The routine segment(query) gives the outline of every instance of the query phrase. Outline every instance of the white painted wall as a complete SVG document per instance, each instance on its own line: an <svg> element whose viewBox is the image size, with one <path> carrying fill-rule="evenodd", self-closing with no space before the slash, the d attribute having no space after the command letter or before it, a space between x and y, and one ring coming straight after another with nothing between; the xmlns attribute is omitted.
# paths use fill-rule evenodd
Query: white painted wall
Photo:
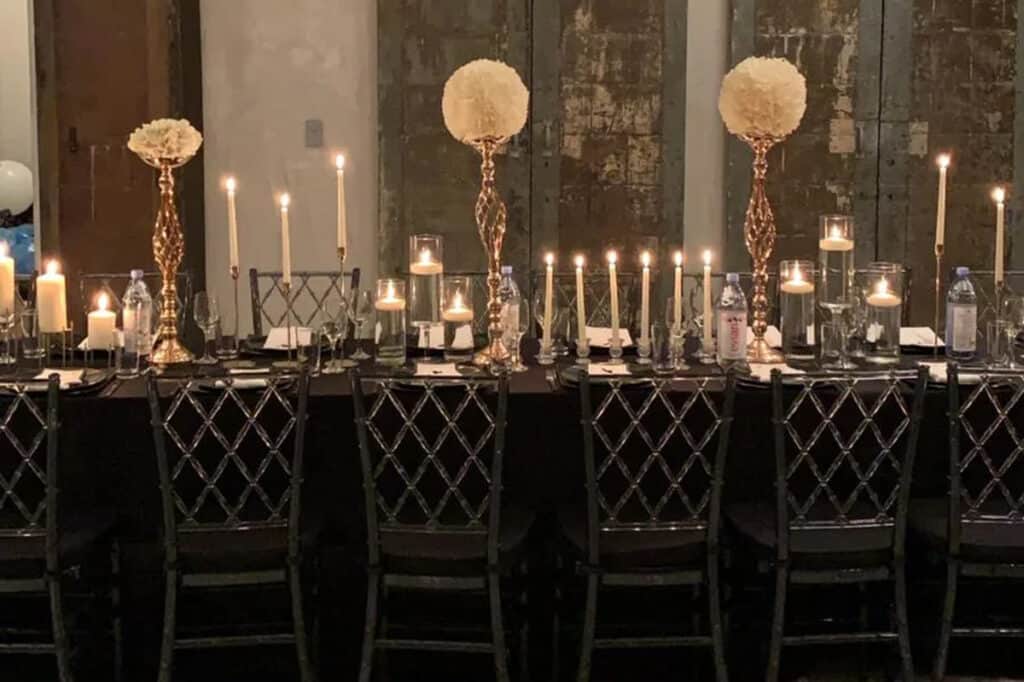
<svg viewBox="0 0 1024 682"><path fill-rule="evenodd" d="M17 161L35 170L35 128L33 100L32 49L29 0L0 0L0 25L3 29L3 37L0 41L0 160L12 160Z"/></svg>
<svg viewBox="0 0 1024 682"><path fill-rule="evenodd" d="M376 272L377 180L377 131L376 0L201 0L206 191L206 267L208 288L219 295L223 307L230 299L225 196L222 183L227 173L237 176L241 269L280 270L279 222L274 197L286 189L292 194L292 265L294 269L328 269L337 268L334 153L342 150L347 156L346 177L349 237L349 264L363 268L364 282L372 282ZM324 148L305 149L304 122L309 118L323 120ZM242 331L250 327L247 280L243 280Z"/></svg>

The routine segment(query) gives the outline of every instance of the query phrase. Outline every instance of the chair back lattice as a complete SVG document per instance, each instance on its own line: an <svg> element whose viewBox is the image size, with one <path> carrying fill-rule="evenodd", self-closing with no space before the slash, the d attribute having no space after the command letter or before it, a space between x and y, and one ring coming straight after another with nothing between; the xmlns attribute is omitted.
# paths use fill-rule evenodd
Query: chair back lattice
<svg viewBox="0 0 1024 682"><path fill-rule="evenodd" d="M368 529L372 544L380 531L408 530L419 531L495 533L500 507L502 457L507 409L507 384L505 378L443 379L362 379L354 374L352 380L365 492Z"/></svg>
<svg viewBox="0 0 1024 682"><path fill-rule="evenodd" d="M554 333L563 335L567 338L575 338L577 334L576 321L577 303L575 273L555 273L553 291L555 315L553 323L555 329ZM595 327L611 327L611 292L609 276L605 273L587 273L584 279L586 324ZM619 299L620 325L623 329L639 330L640 275L629 272L619 272L617 276ZM533 276L533 295L530 302L539 302L538 295L542 297L545 284L545 272L535 272ZM531 321L530 329L540 329L535 313ZM531 315L535 312L535 305L530 305Z"/></svg>
<svg viewBox="0 0 1024 682"><path fill-rule="evenodd" d="M44 534L55 520L57 470L56 465L58 418L59 383L54 379L49 382L45 393L31 391L25 386L10 387L0 399L0 534Z"/></svg>
<svg viewBox="0 0 1024 682"><path fill-rule="evenodd" d="M583 377L580 388L590 528L601 532L688 529L705 529L712 522L716 528L733 407L734 387L733 376L717 376L663 379L620 379Z"/></svg>
<svg viewBox="0 0 1024 682"><path fill-rule="evenodd" d="M325 271L293 271L291 290L286 296L281 272L262 272L255 269L249 270L253 334L258 337L263 336L269 329L288 326L289 314L292 326L312 327L323 311L323 307L329 295L349 296L345 289L345 277L351 278L349 292L357 292L360 282L360 268L354 268L351 272Z"/></svg>
<svg viewBox="0 0 1024 682"><path fill-rule="evenodd" d="M255 525L283 525L297 520L299 484L301 480L308 379L304 371L298 375L269 375L264 386L255 389L238 385L232 380L190 379L178 384L168 398L162 398L157 377L149 375L148 390L155 447L157 454L164 513L164 526L169 538L178 530L229 530Z"/></svg>
<svg viewBox="0 0 1024 682"><path fill-rule="evenodd" d="M951 519L955 526L976 523L1003 523L1024 525L1024 376L1012 370L986 370L975 383L961 383L959 370L952 365L949 370L949 392L951 447L950 478L953 488L951 498ZM950 537L958 539L960 533L954 532Z"/></svg>
<svg viewBox="0 0 1024 682"><path fill-rule="evenodd" d="M79 278L80 298L83 310L93 310L96 297L103 293L107 294L111 310L117 313L121 313L123 296L131 280L131 273L80 273ZM177 281L178 325L180 331L187 322L193 295L192 277L188 271L177 272ZM144 272L143 279L153 299L154 307L153 320L154 326L159 318L159 312L162 306L162 275L158 272Z"/></svg>
<svg viewBox="0 0 1024 682"><path fill-rule="evenodd" d="M772 378L779 524L791 528L866 526L885 527L905 524L913 460L928 373L923 369L903 371L811 374L784 378L776 369Z"/></svg>

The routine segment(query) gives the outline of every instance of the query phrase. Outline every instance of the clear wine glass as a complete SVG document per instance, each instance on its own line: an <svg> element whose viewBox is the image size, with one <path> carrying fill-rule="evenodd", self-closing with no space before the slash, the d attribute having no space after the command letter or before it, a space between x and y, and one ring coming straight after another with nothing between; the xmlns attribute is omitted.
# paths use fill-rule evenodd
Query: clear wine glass
<svg viewBox="0 0 1024 682"><path fill-rule="evenodd" d="M199 364L214 364L218 361L210 352L211 343L215 340L220 319L218 306L216 298L206 292L201 292L195 295L193 310L194 320L204 335L204 355L195 362Z"/></svg>
<svg viewBox="0 0 1024 682"><path fill-rule="evenodd" d="M342 343L346 335L348 323L348 307L344 298L336 294L331 294L324 299L321 308L321 330L328 343L330 353L329 360L323 368L323 373L334 374L343 372L345 367L344 362L344 350L341 351L341 360L336 359L336 350Z"/></svg>
<svg viewBox="0 0 1024 682"><path fill-rule="evenodd" d="M1004 299L1002 317L1006 321L1007 347L1009 358L1009 366L1014 369L1019 369L1022 365L1017 362L1016 343L1019 335L1024 328L1024 296L1009 296Z"/></svg>
<svg viewBox="0 0 1024 682"><path fill-rule="evenodd" d="M351 358L358 361L367 360L371 357L360 344L360 340L364 339L363 330L366 323L371 320L374 313L373 296L371 290L360 290L354 292L355 300L350 309L350 315L355 327L355 350Z"/></svg>
<svg viewBox="0 0 1024 682"><path fill-rule="evenodd" d="M528 310L523 310L522 307L527 305L526 301L522 300L520 304L520 313L517 317L518 325L514 330L510 330L513 341L513 348L508 349L511 353L511 371L516 372L524 372L528 370L522 359L521 346L522 340L530 326L531 320Z"/></svg>

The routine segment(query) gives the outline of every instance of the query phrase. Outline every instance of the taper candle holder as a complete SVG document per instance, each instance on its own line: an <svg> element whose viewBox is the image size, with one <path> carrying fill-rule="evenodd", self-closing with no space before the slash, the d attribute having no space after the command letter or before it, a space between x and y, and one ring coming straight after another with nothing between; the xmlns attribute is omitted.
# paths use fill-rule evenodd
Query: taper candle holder
<svg viewBox="0 0 1024 682"><path fill-rule="evenodd" d="M232 341L230 346L225 348L217 348L216 355L220 360L233 361L238 359L240 352L239 329L239 284L240 272L238 266L232 266L230 269L233 287L233 320Z"/></svg>
<svg viewBox="0 0 1024 682"><path fill-rule="evenodd" d="M939 342L940 303L942 296L942 264L944 253L944 244L935 244L935 269L934 292L934 316L933 339L933 357L938 357L939 351ZM996 313L998 317L999 311L997 307Z"/></svg>
<svg viewBox="0 0 1024 682"><path fill-rule="evenodd" d="M285 318L286 326L286 360L274 362L273 367L286 370L294 370L299 368L301 364L298 351L298 329L293 327L292 310L292 304L290 296L291 285L290 282L284 282L282 288L284 293L286 308ZM295 358L291 358L294 350ZM293 343L293 328L295 338Z"/></svg>

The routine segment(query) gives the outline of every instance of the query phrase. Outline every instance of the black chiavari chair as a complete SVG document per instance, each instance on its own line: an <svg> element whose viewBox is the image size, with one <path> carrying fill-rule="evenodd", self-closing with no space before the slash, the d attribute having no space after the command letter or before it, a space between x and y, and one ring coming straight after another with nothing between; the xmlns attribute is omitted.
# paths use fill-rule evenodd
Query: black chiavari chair
<svg viewBox="0 0 1024 682"><path fill-rule="evenodd" d="M586 597L577 680L584 682L590 678L593 650L680 647L711 647L717 681L728 680L719 587L721 502L734 399L734 380L732 376L643 380L599 379L582 375L580 391L587 496L585 514L577 505L559 511L561 531L573 549L579 572L586 577ZM708 601L706 630L695 629L689 634L597 636L597 605L600 588L662 588L666 586L690 587L696 597L705 587Z"/></svg>
<svg viewBox="0 0 1024 682"><path fill-rule="evenodd" d="M78 277L80 298L83 310L88 311L94 309L95 299L102 293L106 293L109 299L110 309L116 313L121 313L123 295L131 280L131 273L80 273ZM188 313L192 304L193 284L191 274L186 271L180 271L176 277L178 312L178 330L184 329L189 318ZM143 273L143 279L154 301L154 325L158 319L162 303L162 275L155 271L148 271Z"/></svg>
<svg viewBox="0 0 1024 682"><path fill-rule="evenodd" d="M331 294L353 296L350 300L355 301L354 292L358 291L360 284L360 268L353 268L350 272L326 271L292 271L292 288L286 297L281 272L263 272L254 268L249 271L253 335L261 338L264 334L264 322L271 328L288 326L289 317L292 326L311 326L322 312L324 303ZM346 277L350 278L348 290L343 284Z"/></svg>
<svg viewBox="0 0 1024 682"><path fill-rule="evenodd" d="M59 681L70 682L74 679L72 668L74 648L69 637L70 624L65 603L64 585L78 575L95 550L107 544L115 574L117 553L108 541L114 518L97 510L72 514L60 514L58 475L60 385L58 377L52 376L46 385L45 393L33 393L26 385L6 389L0 400L0 560L0 593L6 598L18 596L45 596L49 601L50 618L49 631L12 623L0 630L0 654L50 654L56 657ZM112 632L115 640L114 679L120 679L120 639L117 615ZM115 581L109 593L112 607L117 600Z"/></svg>
<svg viewBox="0 0 1024 682"><path fill-rule="evenodd" d="M376 651L407 650L492 654L497 680L509 680L500 580L521 557L533 516L515 507L503 505L501 496L508 395L507 379L362 379L354 372L352 382L364 485L368 562L368 592L360 680L371 680ZM451 595L472 593L485 597L490 616L489 637L471 639L444 615L419 628L389 620L389 593L395 590ZM525 587L519 596L525 601Z"/></svg>
<svg viewBox="0 0 1024 682"><path fill-rule="evenodd" d="M963 378L956 364L948 367L949 463L949 493L947 499L915 501L910 514L910 528L944 557L946 577L938 647L933 668L934 679L944 678L951 638L1024 637L1024 622L988 626L956 625L957 588L964 579L1024 579L1024 424L1024 378L1019 371L987 369L972 383Z"/></svg>
<svg viewBox="0 0 1024 682"><path fill-rule="evenodd" d="M783 646L897 641L904 680L913 679L906 601L905 540L912 471L927 382L927 369L918 370L854 373L827 373L785 377L776 369L772 375L773 412L776 470L776 498L774 507L758 503L732 505L726 514L739 533L765 557L759 568L774 571L775 591L766 681L777 681ZM861 612L859 629L806 634L786 634L787 594L791 586L865 585L883 582L893 583L896 624L885 630L870 630L865 609ZM837 614L829 614L829 619L838 622Z"/></svg>
<svg viewBox="0 0 1024 682"><path fill-rule="evenodd" d="M301 516L304 440L309 378L305 370L296 376L274 375L260 381L258 387L248 386L242 379L188 380L178 385L168 399L161 397L157 376L149 374L147 387L162 499L165 590L159 681L172 680L175 651L244 646L294 645L302 681L314 680L313 664L310 660L301 573L315 540ZM228 591L244 588L259 590L277 586L288 591L291 602L289 623L252 623L212 628L208 623L198 624L191 633L178 623L178 596L189 590Z"/></svg>

